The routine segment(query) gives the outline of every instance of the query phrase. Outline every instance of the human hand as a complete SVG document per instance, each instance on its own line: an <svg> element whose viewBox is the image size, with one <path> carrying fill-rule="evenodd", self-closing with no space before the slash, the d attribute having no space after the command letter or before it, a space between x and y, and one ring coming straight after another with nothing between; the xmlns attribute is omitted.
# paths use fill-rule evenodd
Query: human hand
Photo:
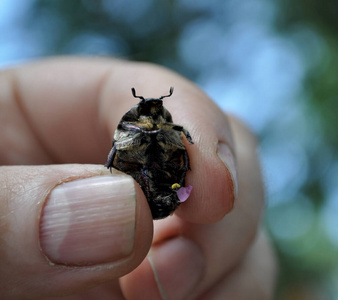
<svg viewBox="0 0 338 300"><path fill-rule="evenodd" d="M0 293L4 299L45 299L56 295L64 299L174 299L271 299L276 271L273 254L266 239L258 232L264 197L259 165L255 152L256 142L250 132L235 118L227 117L192 83L172 72L153 65L105 59L60 58L35 63L0 72L0 164L5 166L0 168ZM187 173L186 181L194 187L191 197L169 218L153 223L149 208L141 190L130 177L117 172L111 174L103 167L114 131L123 114L136 103L130 92L131 86L146 97L158 97L168 90L169 85L175 87L174 95L163 104L173 115L174 121L190 131L195 144L187 147L192 171ZM238 189L238 200L233 201Z"/></svg>

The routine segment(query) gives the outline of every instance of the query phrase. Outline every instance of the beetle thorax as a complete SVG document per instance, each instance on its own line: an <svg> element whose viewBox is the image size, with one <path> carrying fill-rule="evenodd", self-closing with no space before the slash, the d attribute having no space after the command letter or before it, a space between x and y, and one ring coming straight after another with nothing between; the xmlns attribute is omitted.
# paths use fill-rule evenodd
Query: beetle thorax
<svg viewBox="0 0 338 300"><path fill-rule="evenodd" d="M139 124L140 124L142 128L149 130L155 130L160 129L165 121L163 117L160 115L161 116L156 116L155 120L153 115L147 116L143 115L139 117Z"/></svg>

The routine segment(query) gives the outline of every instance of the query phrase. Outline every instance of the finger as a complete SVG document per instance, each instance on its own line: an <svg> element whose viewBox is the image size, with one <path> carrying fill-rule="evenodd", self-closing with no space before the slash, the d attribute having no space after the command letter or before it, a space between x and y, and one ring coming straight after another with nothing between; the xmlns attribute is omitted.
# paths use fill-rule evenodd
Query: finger
<svg viewBox="0 0 338 300"><path fill-rule="evenodd" d="M262 211L264 200L259 164L256 154L256 142L253 136L244 125L235 119L231 118L231 126L233 130L235 143L237 149L239 184L239 197L232 212L226 216L221 221L211 224L192 224L180 218L176 217L155 223L155 231L151 255L134 271L123 278L122 290L127 291L132 285L135 295L149 283L151 287L144 290L159 290L165 299L185 299L188 295L193 298L200 295L210 288L239 263L254 240ZM167 278L180 278L176 282ZM165 260L162 253L166 253Z"/></svg>
<svg viewBox="0 0 338 300"><path fill-rule="evenodd" d="M138 94L151 97L157 97L167 93L169 85L176 87L173 96L165 101L165 105L172 113L175 122L184 126L191 134L194 144L187 146L192 171L187 174L186 183L194 186L192 194L188 201L181 205L177 212L183 218L191 222L208 223L219 220L232 209L237 189L237 180L232 137L228 121L214 103L207 98L205 94L189 81L168 70L147 64L140 64L102 59L87 60L83 59L55 59L29 65L7 72L3 76L10 78L7 89L11 103L15 100L22 116L15 124L8 119L9 128L14 128L18 137L24 136L29 140L25 151L17 140L8 152L4 147L0 152L6 153L6 163L26 163L25 155L27 151L32 158L29 163L64 162L82 162L104 163L108 152L114 130L124 113L137 103L131 94L130 88L135 87ZM12 134L7 133L3 138L7 145L11 145Z"/></svg>
<svg viewBox="0 0 338 300"><path fill-rule="evenodd" d="M133 269L142 261L149 249L152 236L152 225L150 211L142 193L130 177L118 173L111 175L101 166L91 165L53 165L49 166L1 167L0 178L0 218L1 222L0 231L1 244L0 259L0 289L5 299L24 299L28 294L33 300L45 296L55 296L79 292L111 279L115 279Z"/></svg>
<svg viewBox="0 0 338 300"><path fill-rule="evenodd" d="M103 163L106 157L107 147L111 142L109 135L103 122L98 113L101 87L104 83L106 74L111 68L111 62L103 59L94 62L81 59L52 59L36 62L0 72L0 83L3 94L0 100L1 106L1 122L6 129L0 132L1 143L0 148L0 164L33 164L68 163Z"/></svg>
<svg viewBox="0 0 338 300"><path fill-rule="evenodd" d="M199 89L193 83L166 69L147 64L136 64L120 70L115 68L113 73L107 78L105 89L103 89L101 106L104 119L110 120L112 111L117 111L119 115L123 115L131 106L136 104L135 100L130 96L128 86L135 87L138 95L146 97L158 97L167 93L169 85L174 87L174 94L168 99L164 99L164 105L172 114L174 123L180 124L189 131L195 144L189 146L186 141L186 147L189 156L191 171L187 173L186 185L193 185L193 190L189 199L177 209L176 213L186 220L197 223L209 223L218 221L232 209L237 189L237 181L233 143L230 127L227 120L217 106ZM113 129L117 126L119 120L113 119ZM123 83L119 82L121 75L125 77ZM110 101L114 94L116 101Z"/></svg>
<svg viewBox="0 0 338 300"><path fill-rule="evenodd" d="M258 237L248 253L238 266L229 274L225 276L222 280L218 282L205 294L198 298L199 300L206 299L210 300L223 299L237 299L268 300L273 299L276 284L277 270L276 259L273 251L265 235L262 232Z"/></svg>

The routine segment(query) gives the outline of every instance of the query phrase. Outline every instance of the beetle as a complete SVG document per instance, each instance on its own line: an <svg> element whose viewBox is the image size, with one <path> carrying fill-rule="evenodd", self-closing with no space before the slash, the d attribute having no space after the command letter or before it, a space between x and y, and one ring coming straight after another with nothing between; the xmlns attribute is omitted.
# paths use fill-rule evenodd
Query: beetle
<svg viewBox="0 0 338 300"><path fill-rule="evenodd" d="M141 187L146 197L151 210L153 219L161 219L171 215L180 204L188 198L192 190L192 186L185 187L185 179L187 171L190 170L189 157L183 141L183 134L189 143L193 144L190 134L183 126L173 123L172 117L170 113L163 105L162 99L169 97L173 94L173 87L171 87L168 95L165 95L158 98L146 98L137 95L134 88L131 89L133 97L140 99L139 103L131 108L128 112L124 114L115 131L111 151L109 152L108 159L105 165L108 169L114 168L132 176Z"/></svg>

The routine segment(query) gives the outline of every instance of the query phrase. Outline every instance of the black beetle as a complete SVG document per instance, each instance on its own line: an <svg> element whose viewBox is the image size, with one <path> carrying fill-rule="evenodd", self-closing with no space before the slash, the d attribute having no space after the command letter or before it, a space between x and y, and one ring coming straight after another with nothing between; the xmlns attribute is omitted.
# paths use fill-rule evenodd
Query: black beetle
<svg viewBox="0 0 338 300"><path fill-rule="evenodd" d="M173 92L173 88L171 86L169 94L158 98L145 98L141 96L137 96L134 88L132 88L132 93L135 98L142 99L139 103L131 108L122 118L115 132L111 150L109 154L105 167L110 169L113 167L132 176L138 183L141 187L147 199L152 213L153 219L161 219L170 215L190 194L192 187L185 187L185 177L187 172L190 168L188 155L185 147L183 143L182 132L190 144L193 144L192 138L187 130L181 126L173 123L172 117L168 110L164 108L162 99L171 96Z"/></svg>

